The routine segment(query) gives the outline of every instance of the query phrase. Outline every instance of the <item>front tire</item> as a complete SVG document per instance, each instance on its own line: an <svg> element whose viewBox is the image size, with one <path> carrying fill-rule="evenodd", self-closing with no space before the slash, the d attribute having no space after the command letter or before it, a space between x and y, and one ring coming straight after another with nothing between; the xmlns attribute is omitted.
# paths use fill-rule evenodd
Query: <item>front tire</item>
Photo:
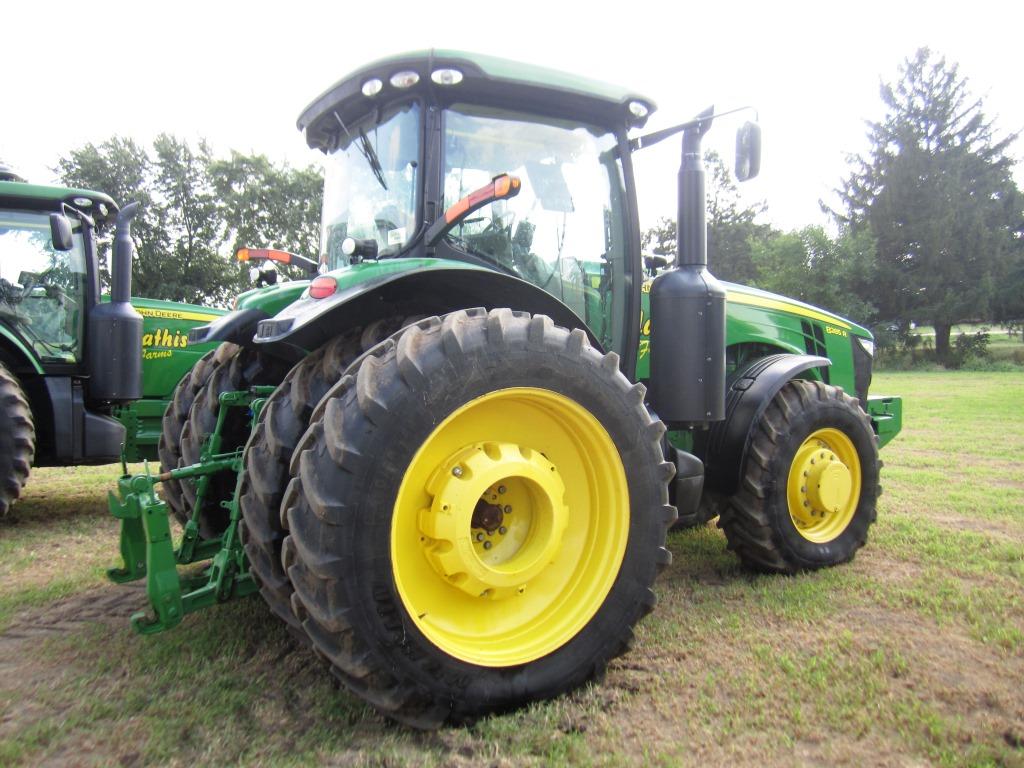
<svg viewBox="0 0 1024 768"><path fill-rule="evenodd" d="M559 695L602 675L608 661L629 649L634 624L654 607L653 578L670 560L664 534L677 515L667 503L672 466L664 461L659 442L665 428L647 415L642 384L633 386L618 372L618 357L592 350L583 331L554 327L549 318L503 310L472 310L424 320L394 336L357 363L321 401L292 461L293 478L283 503L289 530L282 557L295 591L292 603L315 649L327 658L345 684L388 716L418 727L435 727Z"/></svg>
<svg viewBox="0 0 1024 768"><path fill-rule="evenodd" d="M725 533L730 547L747 566L761 571L792 573L848 562L866 542L869 528L876 518L879 472L877 440L868 417L857 401L838 388L815 381L791 380L782 387L755 424L753 437L744 463L741 486L723 508L719 524Z"/></svg>

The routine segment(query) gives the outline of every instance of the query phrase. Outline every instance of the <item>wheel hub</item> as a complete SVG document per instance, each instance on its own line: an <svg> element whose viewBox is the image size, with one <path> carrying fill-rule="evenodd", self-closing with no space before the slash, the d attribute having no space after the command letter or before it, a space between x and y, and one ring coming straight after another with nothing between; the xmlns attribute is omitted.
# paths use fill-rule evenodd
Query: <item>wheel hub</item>
<svg viewBox="0 0 1024 768"><path fill-rule="evenodd" d="M844 530L852 518L857 505L860 491L859 462L854 448L848 437L833 429L822 429L809 436L798 449L791 465L787 487L787 496L791 518L798 531L809 540L821 543L832 540Z"/></svg>
<svg viewBox="0 0 1024 768"><path fill-rule="evenodd" d="M425 488L432 498L430 506L419 512L419 528L424 536L422 543L430 566L450 583L470 595L492 599L504 599L524 594L530 582L545 570L559 550L568 521L564 483L557 468L541 453L517 444L504 442L487 442L474 444L454 453L435 472Z"/></svg>

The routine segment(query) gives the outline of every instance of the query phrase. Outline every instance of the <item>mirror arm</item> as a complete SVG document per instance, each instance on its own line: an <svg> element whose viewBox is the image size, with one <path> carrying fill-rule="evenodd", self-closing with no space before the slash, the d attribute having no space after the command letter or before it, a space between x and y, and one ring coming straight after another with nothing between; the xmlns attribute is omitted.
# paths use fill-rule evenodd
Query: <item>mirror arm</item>
<svg viewBox="0 0 1024 768"><path fill-rule="evenodd" d="M696 127L704 121L709 121L746 110L753 110L755 115L754 119L757 120L757 110L751 106L744 106L722 112L711 114L703 113L690 121L644 135L630 140L629 144L631 151L636 151L656 144L687 129Z"/></svg>

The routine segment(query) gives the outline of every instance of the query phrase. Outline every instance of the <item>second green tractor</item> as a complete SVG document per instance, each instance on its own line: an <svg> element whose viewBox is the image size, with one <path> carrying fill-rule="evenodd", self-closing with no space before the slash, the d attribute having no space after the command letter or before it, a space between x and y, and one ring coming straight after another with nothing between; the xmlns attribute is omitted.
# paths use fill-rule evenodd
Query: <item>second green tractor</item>
<svg viewBox="0 0 1024 768"><path fill-rule="evenodd" d="M319 275L244 293L233 312L191 333L191 343L224 343L204 368L194 369L165 416L161 475L125 477L110 506L124 520L120 580L147 577L152 614L135 622L145 632L173 627L192 609L257 590L299 640L310 645L350 689L389 717L423 728L463 721L569 691L596 677L632 643L633 627L655 605L654 579L671 559L665 544L668 528L717 516L731 548L750 568L786 573L844 563L865 543L879 491L879 449L901 429L900 398L869 395L873 346L869 331L832 313L778 296L717 281L707 269L701 139L716 118L711 111L672 129L636 136L656 106L640 94L549 70L461 52L426 51L384 59L352 73L315 100L298 119L309 146L325 154L325 186ZM677 133L682 135L677 264L642 259L632 154ZM761 141L756 125L745 124L737 137L737 176L742 180L757 174ZM271 251L245 251L257 273L295 256ZM168 509L190 524L176 549L165 535ZM213 557L204 575L174 578L176 565Z"/></svg>

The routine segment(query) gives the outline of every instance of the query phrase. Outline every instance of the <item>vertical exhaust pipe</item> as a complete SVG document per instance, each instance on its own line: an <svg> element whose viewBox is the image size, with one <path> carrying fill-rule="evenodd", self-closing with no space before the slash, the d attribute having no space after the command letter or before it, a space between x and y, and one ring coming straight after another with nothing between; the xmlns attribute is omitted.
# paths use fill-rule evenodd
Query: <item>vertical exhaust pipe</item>
<svg viewBox="0 0 1024 768"><path fill-rule="evenodd" d="M117 216L111 268L112 282L110 302L100 302L93 307L88 320L87 353L89 376L88 390L91 400L113 403L128 402L142 398L142 341L143 319L130 304L132 267L134 258L134 244L131 238L131 223L138 211L138 203L131 203L120 210Z"/></svg>
<svg viewBox="0 0 1024 768"><path fill-rule="evenodd" d="M677 257L675 267L662 273L654 280L651 291L651 361L650 400L659 417L670 426L679 428L700 427L725 418L726 290L707 269L707 244L705 174L701 146L703 136L712 125L713 106L699 115L683 133L681 165L678 180Z"/></svg>

